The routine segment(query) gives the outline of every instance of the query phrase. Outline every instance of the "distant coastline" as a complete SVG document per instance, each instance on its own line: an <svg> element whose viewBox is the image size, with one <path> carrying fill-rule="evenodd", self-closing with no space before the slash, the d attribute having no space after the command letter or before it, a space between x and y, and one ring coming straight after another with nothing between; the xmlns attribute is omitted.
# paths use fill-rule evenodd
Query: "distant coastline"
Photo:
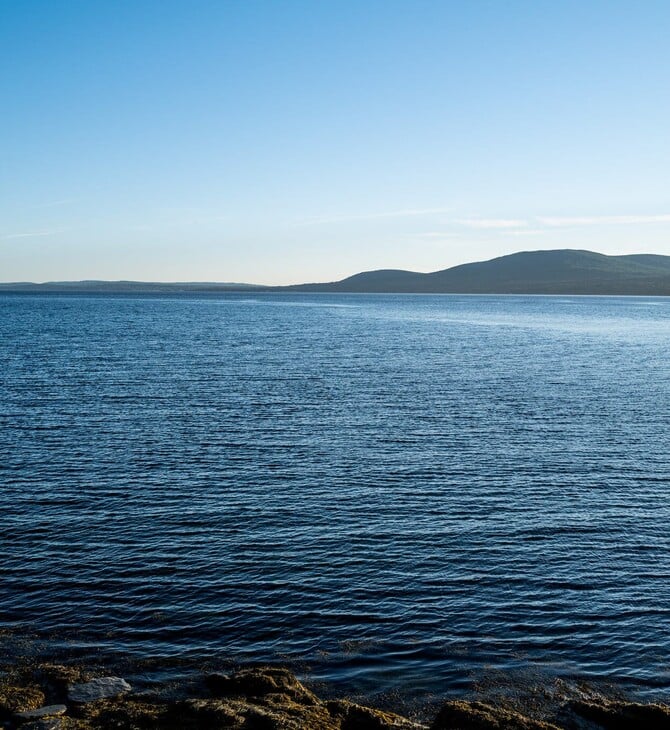
<svg viewBox="0 0 670 730"><path fill-rule="evenodd" d="M127 293L164 293L293 292L420 294L509 294L670 296L670 256L643 254L611 256L583 250L562 249L558 250L521 252L482 262L469 263L429 273L385 269L358 273L339 281L278 286L268 286L248 283L104 281L94 280L35 283L31 282L0 283L0 292L45 293L49 292L122 294Z"/></svg>

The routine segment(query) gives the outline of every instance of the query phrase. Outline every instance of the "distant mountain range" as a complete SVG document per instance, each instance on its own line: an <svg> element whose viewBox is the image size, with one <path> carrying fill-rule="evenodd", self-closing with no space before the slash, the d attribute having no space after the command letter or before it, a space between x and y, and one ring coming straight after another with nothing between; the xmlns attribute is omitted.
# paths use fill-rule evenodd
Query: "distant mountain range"
<svg viewBox="0 0 670 730"><path fill-rule="evenodd" d="M581 250L561 250L521 252L486 261L461 265L435 272L423 273L400 270L378 270L359 273L339 281L275 287L230 283L155 283L122 281L118 282L98 281L0 284L0 291L45 292L156 293L242 291L393 293L529 294L624 295L670 295L670 256L643 254L612 256Z"/></svg>
<svg viewBox="0 0 670 730"><path fill-rule="evenodd" d="M163 282L119 281L95 280L84 280L80 281L59 281L40 283L27 282L5 283L0 283L0 291L7 291L27 293L53 292L70 293L186 293L240 291L267 289L267 287L241 283L191 282L179 282L175 283Z"/></svg>
<svg viewBox="0 0 670 730"><path fill-rule="evenodd" d="M349 292L501 294L670 295L670 256L643 254L610 256L588 251L563 249L559 250L521 252L482 262L465 264L430 273L419 273L401 270L378 270L360 273L339 281L325 284L304 284L286 288L294 291Z"/></svg>

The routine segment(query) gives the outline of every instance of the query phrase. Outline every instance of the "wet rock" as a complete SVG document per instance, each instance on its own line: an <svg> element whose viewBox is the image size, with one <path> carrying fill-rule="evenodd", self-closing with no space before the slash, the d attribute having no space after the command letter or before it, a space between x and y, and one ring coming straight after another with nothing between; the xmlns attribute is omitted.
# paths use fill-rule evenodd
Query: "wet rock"
<svg viewBox="0 0 670 730"><path fill-rule="evenodd" d="M534 718L536 712L547 712L546 706L514 703L504 696L489 702L454 701L446 703L429 727L391 713L362 706L347 700L322 701L308 689L288 670L271 667L244 669L231 674L213 674L189 686L189 700L179 700L164 692L123 696L131 690L130 685L119 677L94 678L78 669L60 665L41 665L32 668L24 666L8 671L0 682L0 727L9 730L419 730L498 730L670 730L670 707L656 704L647 705L583 694L571 702L565 697L551 711L554 724ZM70 705L54 699L54 693L69 693Z"/></svg>
<svg viewBox="0 0 670 730"><path fill-rule="evenodd" d="M186 701L170 708L168 715L173 721L178 720L186 721L185 726L190 727L210 726L239 727L245 723L245 717L242 707L236 707L235 704L219 700L211 700L195 699Z"/></svg>
<svg viewBox="0 0 670 730"><path fill-rule="evenodd" d="M333 717L339 720L341 730L420 730L426 727L395 714L362 706L346 700L336 700L327 703L327 709Z"/></svg>
<svg viewBox="0 0 670 730"><path fill-rule="evenodd" d="M644 704L616 701L604 701L600 702L588 701L577 701L570 704L572 712L596 724L604 730L629 730L633 728L638 728L646 730L668 730L670 726L670 707L657 704Z"/></svg>
<svg viewBox="0 0 670 730"><path fill-rule="evenodd" d="M531 719L519 713L478 702L453 701L447 703L442 707L429 730L559 730L556 725Z"/></svg>
<svg viewBox="0 0 670 730"><path fill-rule="evenodd" d="M227 727L248 730L420 730L421 726L393 714L367 708L348 701L323 702L300 683L292 673L284 669L270 668L243 669L231 675L211 675L205 680L210 692L218 699L192 700L183 703L181 710L185 728Z"/></svg>
<svg viewBox="0 0 670 730"><path fill-rule="evenodd" d="M31 673L32 679L41 686L47 698L49 704L60 704L66 702L68 698L68 687L73 684L89 679L91 677L84 676L79 668L57 664L45 663L41 663L34 668Z"/></svg>
<svg viewBox="0 0 670 730"><path fill-rule="evenodd" d="M44 693L38 687L30 685L21 687L9 685L0 685L0 716L7 716L16 713L35 709L43 705L45 701Z"/></svg>
<svg viewBox="0 0 670 730"><path fill-rule="evenodd" d="M67 686L71 684L81 682L90 678L83 675L82 670L76 667L58 664L46 663L40 663L33 669L33 675L38 681Z"/></svg>
<svg viewBox="0 0 670 730"><path fill-rule="evenodd" d="M67 710L67 706L60 704L49 705L30 710L15 713L15 718L22 720L36 720L64 714Z"/></svg>
<svg viewBox="0 0 670 730"><path fill-rule="evenodd" d="M30 722L21 725L21 730L65 730L62 718L48 718L46 719L42 719Z"/></svg>
<svg viewBox="0 0 670 730"><path fill-rule="evenodd" d="M305 688L290 671L280 668L266 667L239 670L231 675L212 674L206 678L206 684L213 695L220 697L261 697L273 694L283 695L303 704L317 704L319 701L314 694Z"/></svg>
<svg viewBox="0 0 670 730"><path fill-rule="evenodd" d="M180 723L174 724L169 723L166 718L166 704L143 701L136 701L132 699L119 698L112 700L103 700L78 706L75 710L80 728L94 728L98 730L143 730L155 729L167 730L174 727L183 730L184 726Z"/></svg>
<svg viewBox="0 0 670 730"><path fill-rule="evenodd" d="M230 728L234 730L340 730L340 724L332 718L324 705L303 705L292 701L284 695L271 694L262 699L209 699L189 700L171 709L169 713L171 721L170 727L177 727L177 720L181 721L179 727L196 730L211 728Z"/></svg>
<svg viewBox="0 0 670 730"><path fill-rule="evenodd" d="M117 677L99 677L88 682L71 685L68 691L68 698L70 702L81 704L97 701L103 699L113 698L131 691L131 687L124 679Z"/></svg>

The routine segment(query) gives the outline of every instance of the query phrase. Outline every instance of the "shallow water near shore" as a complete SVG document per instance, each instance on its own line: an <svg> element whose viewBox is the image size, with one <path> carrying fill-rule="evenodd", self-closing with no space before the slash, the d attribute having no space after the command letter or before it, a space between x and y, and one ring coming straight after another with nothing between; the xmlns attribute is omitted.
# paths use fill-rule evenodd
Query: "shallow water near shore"
<svg viewBox="0 0 670 730"><path fill-rule="evenodd" d="M12 650L93 658L135 657L147 678L207 664L270 662L289 665L340 695L457 695L506 676L610 683L643 696L666 697L670 686L670 470L667 445L670 411L670 301L650 298L233 294L218 296L0 296L0 556L0 628Z"/></svg>

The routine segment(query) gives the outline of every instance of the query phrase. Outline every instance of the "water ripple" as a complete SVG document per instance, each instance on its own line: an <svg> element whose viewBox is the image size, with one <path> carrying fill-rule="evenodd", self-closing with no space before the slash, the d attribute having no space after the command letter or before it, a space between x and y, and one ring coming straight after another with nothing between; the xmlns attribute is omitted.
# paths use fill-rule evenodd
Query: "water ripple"
<svg viewBox="0 0 670 730"><path fill-rule="evenodd" d="M217 298L0 296L0 510L0 626L70 648L140 656L307 662L313 675L349 691L371 692L411 685L427 692L461 690L478 672L537 664L565 673L667 689L670 640L670 521L667 423L670 409L670 312L655 301L610 298L476 297L256 296L253 301L232 295Z"/></svg>

